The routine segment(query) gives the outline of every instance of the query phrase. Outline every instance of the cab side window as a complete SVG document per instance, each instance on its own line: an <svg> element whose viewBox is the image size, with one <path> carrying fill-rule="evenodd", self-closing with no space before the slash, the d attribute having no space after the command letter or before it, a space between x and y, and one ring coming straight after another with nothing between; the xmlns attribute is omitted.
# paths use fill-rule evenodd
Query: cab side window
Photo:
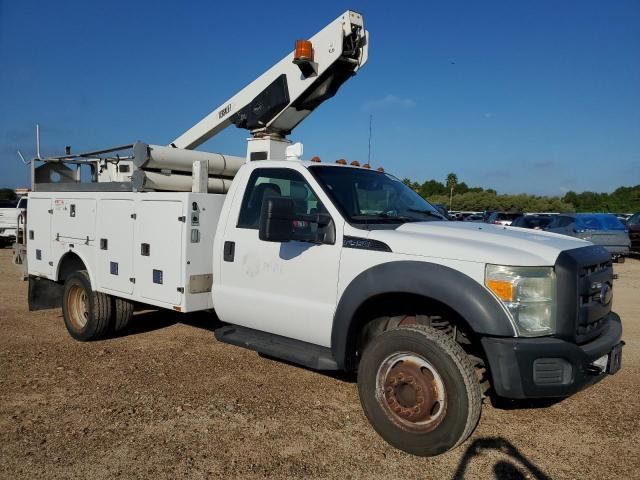
<svg viewBox="0 0 640 480"><path fill-rule="evenodd" d="M241 206L237 227L239 228L258 229L263 202L270 197L278 197L289 198L293 200L296 214L304 214L327 213L324 207L320 202L308 183L301 174L291 169L277 168L260 168L253 171L248 183Z"/></svg>

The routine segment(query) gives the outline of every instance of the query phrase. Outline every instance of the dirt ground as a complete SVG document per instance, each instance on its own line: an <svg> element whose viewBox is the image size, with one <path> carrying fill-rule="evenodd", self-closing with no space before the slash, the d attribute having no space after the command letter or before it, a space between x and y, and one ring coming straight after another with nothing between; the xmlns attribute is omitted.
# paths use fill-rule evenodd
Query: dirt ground
<svg viewBox="0 0 640 480"><path fill-rule="evenodd" d="M59 478L254 478L261 477L474 479L499 478L565 479L640 478L640 260L630 260L616 267L615 308L624 320L623 370L593 387L552 406L522 409L497 408L486 402L480 423L472 438L453 451L435 458L416 458L389 447L373 431L362 414L353 378L325 375L260 357L256 353L214 341L211 319L206 315L182 316L168 312L139 312L123 336L93 343L76 343L66 332L60 311L27 312L26 282L22 282L10 261L10 249L0 250L0 477L8 479Z"/></svg>

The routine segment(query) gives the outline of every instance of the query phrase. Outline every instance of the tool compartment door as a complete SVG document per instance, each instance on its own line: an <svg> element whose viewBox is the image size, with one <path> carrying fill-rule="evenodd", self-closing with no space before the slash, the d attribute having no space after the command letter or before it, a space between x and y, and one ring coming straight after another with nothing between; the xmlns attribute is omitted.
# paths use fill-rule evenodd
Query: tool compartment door
<svg viewBox="0 0 640 480"><path fill-rule="evenodd" d="M182 294L177 290L183 287L181 268L183 253L183 234L184 222L179 219L183 214L182 202L165 200L143 200L138 203L136 215L135 228L134 261L135 293L141 297L174 305L180 305Z"/></svg>
<svg viewBox="0 0 640 480"><path fill-rule="evenodd" d="M97 238L96 243L98 247L96 268L99 286L105 289L131 294L133 290L133 258L134 220L132 216L134 212L134 201L127 199L105 199L99 201L98 206Z"/></svg>
<svg viewBox="0 0 640 480"><path fill-rule="evenodd" d="M52 233L56 240L58 247L69 244L79 245L80 244L88 244L95 239L96 200L92 198L55 198L53 204Z"/></svg>
<svg viewBox="0 0 640 480"><path fill-rule="evenodd" d="M49 198L29 198L27 222L27 257L28 273L34 275L43 275L47 277L53 277L53 258L51 246L51 216L52 200Z"/></svg>

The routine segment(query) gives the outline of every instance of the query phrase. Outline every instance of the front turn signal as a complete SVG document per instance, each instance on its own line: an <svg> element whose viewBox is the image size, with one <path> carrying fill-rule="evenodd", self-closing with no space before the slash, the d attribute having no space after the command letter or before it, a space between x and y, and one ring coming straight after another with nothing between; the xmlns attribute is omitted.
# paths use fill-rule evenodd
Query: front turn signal
<svg viewBox="0 0 640 480"><path fill-rule="evenodd" d="M487 287L493 291L502 301L510 302L514 301L514 291L513 284L508 281L489 279L487 279L486 282Z"/></svg>

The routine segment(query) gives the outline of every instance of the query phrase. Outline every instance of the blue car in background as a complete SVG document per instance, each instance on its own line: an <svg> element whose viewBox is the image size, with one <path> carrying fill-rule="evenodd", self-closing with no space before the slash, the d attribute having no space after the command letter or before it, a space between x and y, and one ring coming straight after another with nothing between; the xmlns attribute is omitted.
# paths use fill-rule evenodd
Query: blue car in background
<svg viewBox="0 0 640 480"><path fill-rule="evenodd" d="M629 254L630 248L630 241L627 229L617 217L611 214L589 213L569 213L557 215L546 228L547 231L577 237L605 247L611 254L613 259L620 262L624 262L624 256Z"/></svg>

